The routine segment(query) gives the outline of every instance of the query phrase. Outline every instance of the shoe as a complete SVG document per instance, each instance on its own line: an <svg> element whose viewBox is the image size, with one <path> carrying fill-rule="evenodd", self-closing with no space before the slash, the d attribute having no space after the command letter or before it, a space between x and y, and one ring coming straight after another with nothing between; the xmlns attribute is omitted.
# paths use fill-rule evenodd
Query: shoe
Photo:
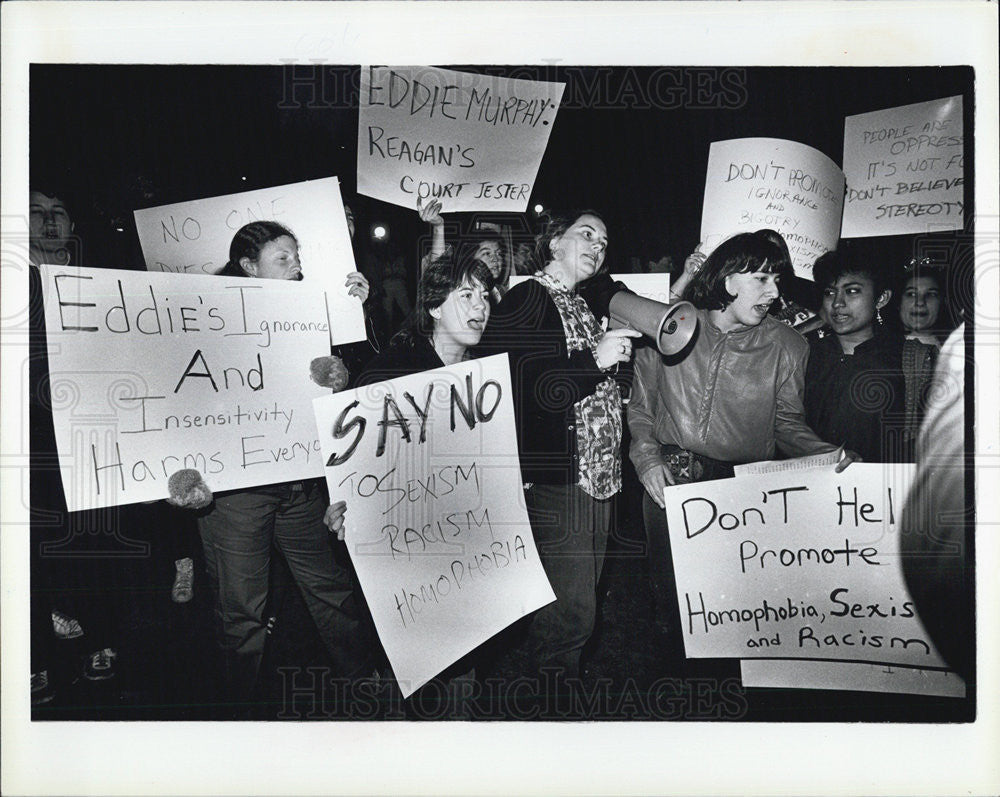
<svg viewBox="0 0 1000 797"><path fill-rule="evenodd" d="M193 597L193 560L190 558L183 558L175 562L176 573L171 592L171 598L174 603L185 603L191 601Z"/></svg>
<svg viewBox="0 0 1000 797"><path fill-rule="evenodd" d="M56 695L49 678L47 669L39 672L31 674L31 705L35 706L47 704L53 700Z"/></svg>
<svg viewBox="0 0 1000 797"><path fill-rule="evenodd" d="M88 656L86 665L83 674L86 679L94 681L106 680L115 676L114 661L118 655L113 649L107 648L94 652Z"/></svg>
<svg viewBox="0 0 1000 797"><path fill-rule="evenodd" d="M57 610L53 610L51 616L54 632L59 639L65 640L78 638L83 636L84 632L79 622L75 619L68 616Z"/></svg>

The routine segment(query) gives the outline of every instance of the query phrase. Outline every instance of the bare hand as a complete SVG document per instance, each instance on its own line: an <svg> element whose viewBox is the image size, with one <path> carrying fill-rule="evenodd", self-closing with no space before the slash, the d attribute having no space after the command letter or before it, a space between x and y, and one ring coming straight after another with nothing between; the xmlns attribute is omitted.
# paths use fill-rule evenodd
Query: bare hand
<svg viewBox="0 0 1000 797"><path fill-rule="evenodd" d="M675 481L673 475L665 465L657 465L640 475L640 479L647 492L654 501L661 509L664 508L663 493L664 489L667 484L674 485Z"/></svg>
<svg viewBox="0 0 1000 797"><path fill-rule="evenodd" d="M357 297L363 303L368 299L370 289L368 281L361 272L354 271L348 274L345 285L348 289L349 295Z"/></svg>
<svg viewBox="0 0 1000 797"><path fill-rule="evenodd" d="M835 468L835 472L839 473L846 469L851 463L856 461L859 462L863 461L862 457L856 452L849 450L845 450L844 455Z"/></svg>
<svg viewBox="0 0 1000 797"><path fill-rule="evenodd" d="M324 515L324 523L331 533L336 533L338 540L344 540L344 522L346 510L346 501L337 501L329 506Z"/></svg>
<svg viewBox="0 0 1000 797"><path fill-rule="evenodd" d="M597 344L595 352L595 361L601 370L607 370L619 363L628 361L632 354L632 343L631 338L641 337L641 333L630 328L608 329Z"/></svg>
<svg viewBox="0 0 1000 797"><path fill-rule="evenodd" d="M684 265L684 272L692 277L700 271L707 257L701 250L703 243L702 241L686 259Z"/></svg>
<svg viewBox="0 0 1000 797"><path fill-rule="evenodd" d="M426 206L422 205L422 199L418 197L417 204L417 212L422 220L433 226L443 225L444 221L441 214L442 210L442 204L440 200L432 199Z"/></svg>

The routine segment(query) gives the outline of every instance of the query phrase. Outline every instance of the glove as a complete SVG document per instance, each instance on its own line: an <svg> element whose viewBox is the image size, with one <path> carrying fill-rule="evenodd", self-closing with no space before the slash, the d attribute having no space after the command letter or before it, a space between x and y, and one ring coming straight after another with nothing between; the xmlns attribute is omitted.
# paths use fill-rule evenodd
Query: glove
<svg viewBox="0 0 1000 797"><path fill-rule="evenodd" d="M310 366L310 377L316 384L339 392L347 385L349 377L348 371L341 358L333 355L312 359Z"/></svg>
<svg viewBox="0 0 1000 797"><path fill-rule="evenodd" d="M178 507L197 510L209 506L213 500L213 495L210 489L203 480L199 471L194 469L183 469L173 473L168 480L169 497L165 500L169 503Z"/></svg>

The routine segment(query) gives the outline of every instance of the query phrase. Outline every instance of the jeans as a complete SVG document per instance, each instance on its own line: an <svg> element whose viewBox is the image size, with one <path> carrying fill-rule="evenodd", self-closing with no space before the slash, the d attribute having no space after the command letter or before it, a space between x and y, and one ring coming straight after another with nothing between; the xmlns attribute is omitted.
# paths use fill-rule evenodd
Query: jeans
<svg viewBox="0 0 1000 797"><path fill-rule="evenodd" d="M532 618L528 631L528 647L536 671L549 667L560 668L567 677L579 677L581 651L594 630L597 607L597 584L602 570L609 532L611 499L599 500L588 495L576 485L548 485L536 483L525 491L529 517L539 556L557 600L538 610Z"/></svg>
<svg viewBox="0 0 1000 797"><path fill-rule="evenodd" d="M662 629L678 632L680 628L680 617L666 514L644 490L642 501L643 517L647 543L647 560L653 597L655 624Z"/></svg>
<svg viewBox="0 0 1000 797"><path fill-rule="evenodd" d="M335 561L329 532L322 520L326 509L325 494L315 480L265 486L217 495L210 511L198 519L210 584L215 598L216 629L224 657L228 679L237 697L248 697L257 679L267 637L265 611L267 600L272 542L279 546L339 675L353 677L361 673L368 660L368 643L355 602L353 582L349 571Z"/></svg>

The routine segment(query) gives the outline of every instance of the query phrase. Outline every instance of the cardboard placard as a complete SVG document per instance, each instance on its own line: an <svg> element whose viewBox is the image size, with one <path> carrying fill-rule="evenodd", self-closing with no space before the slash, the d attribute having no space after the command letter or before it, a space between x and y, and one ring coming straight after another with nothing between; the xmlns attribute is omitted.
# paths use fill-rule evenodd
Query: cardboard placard
<svg viewBox="0 0 1000 797"><path fill-rule="evenodd" d="M310 380L310 360L330 354L330 309L325 294L304 283L227 277L193 278L182 274L41 266L53 417L67 507L72 511L167 498L169 477L178 469L197 468L213 492L320 476L324 470L310 400L329 392Z"/></svg>
<svg viewBox="0 0 1000 797"><path fill-rule="evenodd" d="M828 157L814 148L792 141L768 138L744 138L711 143L707 170L701 228L702 251L707 255L724 240L735 234L769 228L781 234L787 244L796 275L811 280L813 264L820 255L836 247L840 234L844 189L844 176L838 166Z"/></svg>
<svg viewBox="0 0 1000 797"><path fill-rule="evenodd" d="M314 405L331 499L347 501L345 540L381 640L404 697L513 622L555 599L537 554L523 498L507 356L503 354L406 376L315 400Z"/></svg>
<svg viewBox="0 0 1000 797"><path fill-rule="evenodd" d="M479 210L524 212L566 84L503 78L421 66L366 66L362 67L358 139L357 181L359 193L414 210L417 200L440 199L446 212Z"/></svg>
<svg viewBox="0 0 1000 797"><path fill-rule="evenodd" d="M689 657L790 658L862 661L932 668L945 666L916 613L902 574L897 520L913 477L914 466L855 463L837 475L832 467L798 472L779 472L667 487L664 492L686 652Z"/></svg>
<svg viewBox="0 0 1000 797"><path fill-rule="evenodd" d="M255 221L276 221L292 231L298 242L303 282L327 293L336 310L338 326L335 341L339 343L363 340L365 336L363 314L359 304L349 298L345 284L346 276L356 268L337 177L314 180L188 201L133 211L147 270L200 275L216 274L225 267L234 235L245 224Z"/></svg>
<svg viewBox="0 0 1000 797"><path fill-rule="evenodd" d="M844 132L844 169L847 185L842 234L844 238L922 233L930 231L964 229L964 141L962 96L951 97L846 117Z"/></svg>

